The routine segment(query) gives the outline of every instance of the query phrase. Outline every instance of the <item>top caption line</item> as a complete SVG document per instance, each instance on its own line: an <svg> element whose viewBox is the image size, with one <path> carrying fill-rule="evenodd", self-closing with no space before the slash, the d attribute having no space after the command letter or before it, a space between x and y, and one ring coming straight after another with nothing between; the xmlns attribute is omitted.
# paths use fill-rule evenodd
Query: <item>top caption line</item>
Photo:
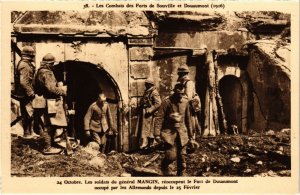
<svg viewBox="0 0 300 195"><path fill-rule="evenodd" d="M168 9L187 8L210 9L225 9L225 4L221 3L217 4L213 3L209 4L210 3L200 4L190 4L186 3L178 4L166 3L168 4L160 3L147 4L139 3L129 3L125 4L111 3L94 3L96 4L91 3L87 3L82 7L85 9L89 9L102 8L100 9L106 8L110 9L123 8L131 8L150 9Z"/></svg>

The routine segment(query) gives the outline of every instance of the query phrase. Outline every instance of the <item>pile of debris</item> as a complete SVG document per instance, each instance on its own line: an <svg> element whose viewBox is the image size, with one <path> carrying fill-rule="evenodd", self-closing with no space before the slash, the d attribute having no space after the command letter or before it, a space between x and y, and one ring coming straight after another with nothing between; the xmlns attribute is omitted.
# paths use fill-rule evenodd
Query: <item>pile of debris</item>
<svg viewBox="0 0 300 195"><path fill-rule="evenodd" d="M39 138L28 139L24 139L20 136L12 135L11 160L11 175L21 177L44 177L48 176L63 177L84 177L88 176L107 177L154 176L162 176L160 168L160 164L165 152L161 150L151 150L141 153L119 153L112 151L105 155L100 153L96 145L90 144L86 147L79 146L73 154L68 156L64 154L52 155L47 156L42 154L40 145L41 141ZM241 135L223 136L208 138L198 138L197 140L200 145L199 149L192 154L188 154L187 161L187 175L204 177L213 176L257 176L261 177L268 176L291 176L291 160L290 129L285 129L279 132L269 131L262 134L254 133L247 135ZM175 173L176 167L175 162L171 167Z"/></svg>

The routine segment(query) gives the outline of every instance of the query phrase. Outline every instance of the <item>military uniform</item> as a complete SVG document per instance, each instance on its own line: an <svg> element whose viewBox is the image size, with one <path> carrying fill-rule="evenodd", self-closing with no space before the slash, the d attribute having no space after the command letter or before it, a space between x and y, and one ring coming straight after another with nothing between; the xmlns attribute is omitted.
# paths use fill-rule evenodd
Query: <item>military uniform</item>
<svg viewBox="0 0 300 195"><path fill-rule="evenodd" d="M164 175L171 175L169 165L177 159L177 175L181 176L186 167L186 147L188 143L192 138L191 117L190 112L190 108L189 103L187 97L183 96L181 100L177 97L175 92L170 97L163 101L161 106L158 112L157 119L157 123L155 130L155 136L160 136L166 146L165 157L162 161L161 168ZM175 114L178 114L177 119L173 119Z"/></svg>
<svg viewBox="0 0 300 195"><path fill-rule="evenodd" d="M149 87L151 88L146 89L144 93L141 101L141 105L143 110L143 112L141 112L139 118L140 116L139 122L141 122L141 130L140 128L141 136L141 146L139 147L143 148L147 146L151 146L154 140L153 131L154 133L154 124L157 112L161 104L161 99L159 94L155 86ZM150 81L145 81L148 82Z"/></svg>
<svg viewBox="0 0 300 195"><path fill-rule="evenodd" d="M43 59L41 66L38 70L36 74L34 82L35 84L35 90L37 95L42 96L47 100L47 108L35 109L35 113L40 119L40 125L44 127L44 130L40 133L44 141L45 146L44 147L44 152L47 153L51 148L51 143L53 142L55 131L57 127L66 127L67 125L66 117L61 96L66 96L66 88L59 86L52 70L54 61L54 57L50 54L47 54ZM49 104L50 100L54 100L55 104L56 113L49 113Z"/></svg>
<svg viewBox="0 0 300 195"><path fill-rule="evenodd" d="M97 102L92 103L89 107L84 118L84 130L87 131L91 131L90 133L92 141L93 141L99 144L101 153L104 153L107 139L106 135L110 129L111 131L112 129L112 121L111 112L109 106L107 102L103 102L102 105L99 101L95 101Z"/></svg>
<svg viewBox="0 0 300 195"><path fill-rule="evenodd" d="M23 123L24 135L25 137L30 136L31 132L31 128L33 120L32 113L33 115L33 109L31 103L31 102L34 97L34 91L32 83L34 76L35 71L35 67L32 63L32 60L34 53L33 47L27 46L23 48L21 59L18 64L16 69L15 86L16 86L15 93L20 99L20 102L21 114L23 118Z"/></svg>
<svg viewBox="0 0 300 195"><path fill-rule="evenodd" d="M190 103L192 99L193 99L195 95L197 95L194 82L190 80L189 75L188 77L189 70L187 66L180 66L178 69L179 76L178 81L180 83L184 86L184 92ZM198 113L192 110L194 109L191 109L191 120L193 133L194 137L197 130L199 133L201 129L198 119L197 114ZM183 73L181 76L180 73ZM199 106L201 106L200 103Z"/></svg>

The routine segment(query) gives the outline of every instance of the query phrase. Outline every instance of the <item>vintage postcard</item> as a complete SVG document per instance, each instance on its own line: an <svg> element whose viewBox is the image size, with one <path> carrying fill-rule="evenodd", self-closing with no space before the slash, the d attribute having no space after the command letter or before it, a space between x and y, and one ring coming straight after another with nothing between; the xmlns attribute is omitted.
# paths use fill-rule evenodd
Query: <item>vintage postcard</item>
<svg viewBox="0 0 300 195"><path fill-rule="evenodd" d="M281 1L237 1L233 0L189 1L157 1L152 2L138 1L94 1L2 2L1 27L1 173L3 193L189 193L296 193L299 189L299 2L291 0Z"/></svg>

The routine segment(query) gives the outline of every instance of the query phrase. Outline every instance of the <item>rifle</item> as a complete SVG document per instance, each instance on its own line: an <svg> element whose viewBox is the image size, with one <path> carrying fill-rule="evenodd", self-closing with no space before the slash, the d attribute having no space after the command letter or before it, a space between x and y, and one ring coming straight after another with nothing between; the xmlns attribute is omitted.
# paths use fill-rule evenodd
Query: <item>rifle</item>
<svg viewBox="0 0 300 195"><path fill-rule="evenodd" d="M69 140L67 128L69 126L63 128L63 129L66 142L66 150L65 150L67 155L70 155L74 153L73 150L73 149L71 145L70 138ZM63 97L63 105L67 120L67 124L69 124L70 119L70 115L69 115L67 102L66 97ZM67 74L65 65L64 63L63 79L63 82L66 86L66 74Z"/></svg>

